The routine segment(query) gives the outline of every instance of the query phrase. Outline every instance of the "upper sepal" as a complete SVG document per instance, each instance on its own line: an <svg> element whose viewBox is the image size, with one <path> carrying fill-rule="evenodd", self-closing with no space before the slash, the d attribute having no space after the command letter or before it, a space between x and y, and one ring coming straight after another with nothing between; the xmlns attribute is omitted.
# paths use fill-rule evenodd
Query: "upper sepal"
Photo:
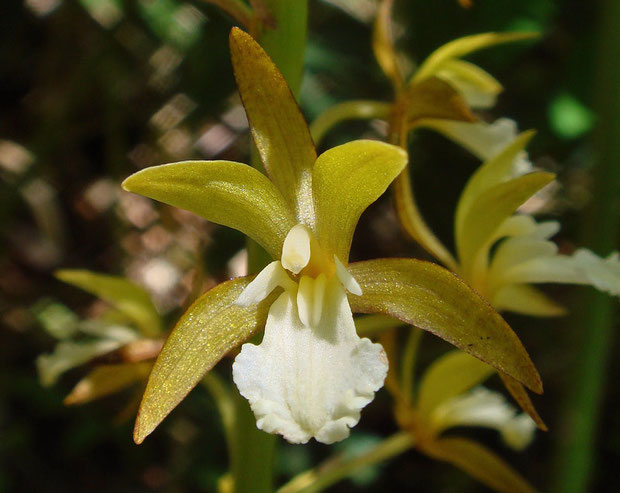
<svg viewBox="0 0 620 493"><path fill-rule="evenodd" d="M230 48L235 77L240 95L247 114L253 138L267 173L285 198L290 207L296 210L298 221L310 225L313 221L311 187L311 169L316 158L316 154L309 129L290 89L281 73L261 46L249 35L237 28L232 28L230 35Z"/></svg>

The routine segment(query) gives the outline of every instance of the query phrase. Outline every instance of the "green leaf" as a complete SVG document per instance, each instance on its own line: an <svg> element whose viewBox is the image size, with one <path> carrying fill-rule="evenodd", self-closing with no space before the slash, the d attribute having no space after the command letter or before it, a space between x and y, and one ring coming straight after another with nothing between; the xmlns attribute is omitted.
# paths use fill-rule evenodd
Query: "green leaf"
<svg viewBox="0 0 620 493"><path fill-rule="evenodd" d="M239 163L227 161L186 161L147 168L127 178L122 185L125 190L140 194L195 213L210 221L237 229L258 242L274 259L280 258L282 245L287 233L296 223L292 213L279 191L266 177L252 167Z"/></svg>
<svg viewBox="0 0 620 493"><path fill-rule="evenodd" d="M145 336L158 336L162 330L160 317L152 303L150 296L145 290L126 279L122 277L100 274L84 270L59 270L54 274L58 279L78 287L109 303L134 322Z"/></svg>
<svg viewBox="0 0 620 493"><path fill-rule="evenodd" d="M532 39L538 37L539 33L502 33L490 32L463 37L445 44L436 50L427 58L414 75L409 83L415 83L434 75L442 68L444 63L452 59L462 57L476 51L503 43Z"/></svg>
<svg viewBox="0 0 620 493"><path fill-rule="evenodd" d="M78 382L69 395L65 398L64 403L67 405L83 404L109 395L120 391L130 386L147 378L153 365L153 361L136 363L99 366Z"/></svg>
<svg viewBox="0 0 620 493"><path fill-rule="evenodd" d="M388 186L407 164L407 153L399 147L376 141L358 140L331 149L320 155L315 165L312 178L316 212L316 227L319 241L329 254L335 254L345 264L348 260L348 256L353 234L361 213L384 193Z"/></svg>
<svg viewBox="0 0 620 493"><path fill-rule="evenodd" d="M233 66L239 92L249 120L252 135L268 175L280 191L291 208L296 211L298 221L312 227L314 223L311 170L316 158L316 154L309 130L294 97L283 76L262 48L251 36L234 27L230 34L230 46Z"/></svg>
<svg viewBox="0 0 620 493"><path fill-rule="evenodd" d="M432 263L410 259L382 259L349 264L348 270L357 281L364 292L361 296L348 296L353 312L386 314L428 331L511 376L536 392L542 393L542 384L539 376L527 353L515 333L495 310L453 273Z"/></svg>
<svg viewBox="0 0 620 493"><path fill-rule="evenodd" d="M456 242L460 260L465 272L473 265L474 260L480 249L486 247L500 225L514 213L518 207L555 178L555 174L544 172L535 172L497 185L479 195L477 199L466 211L456 232ZM463 274L469 279L469 275Z"/></svg>
<svg viewBox="0 0 620 493"><path fill-rule="evenodd" d="M500 457L485 447L471 440L459 438L441 438L432 443L425 451L433 458L448 462L489 487L497 491L507 493L532 493L536 491L534 487Z"/></svg>
<svg viewBox="0 0 620 493"><path fill-rule="evenodd" d="M430 416L433 410L442 403L465 392L490 377L495 371L491 366L459 350L454 350L445 354L433 362L421 378L418 399L418 410L425 416Z"/></svg>
<svg viewBox="0 0 620 493"><path fill-rule="evenodd" d="M140 444L185 397L211 368L231 349L238 346L264 326L269 308L274 299L275 294L258 304L245 308L237 306L234 302L253 277L247 277L224 282L202 295L185 313L174 328L155 363L144 394L134 429L134 441Z"/></svg>

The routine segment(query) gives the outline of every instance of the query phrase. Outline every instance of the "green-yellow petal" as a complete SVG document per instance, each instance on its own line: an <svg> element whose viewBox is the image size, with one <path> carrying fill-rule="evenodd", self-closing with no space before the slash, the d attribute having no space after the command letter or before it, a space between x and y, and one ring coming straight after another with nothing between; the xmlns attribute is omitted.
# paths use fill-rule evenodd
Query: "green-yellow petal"
<svg viewBox="0 0 620 493"><path fill-rule="evenodd" d="M414 75L410 83L415 83L434 75L440 70L445 62L452 59L465 56L473 52L499 44L504 43L536 38L540 34L527 32L517 33L502 33L490 32L463 37L452 41L445 44L436 50L427 58Z"/></svg>
<svg viewBox="0 0 620 493"><path fill-rule="evenodd" d="M562 316L566 314L565 308L555 302L538 289L526 284L509 284L498 289L492 296L490 301L495 308L500 311L508 311L521 314L538 317L551 317Z"/></svg>
<svg viewBox="0 0 620 493"><path fill-rule="evenodd" d="M494 157L483 163L471 177L468 181L461 195L456 210L455 221L456 235L463 234L463 222L467 214L472 206L480 196L484 192L506 180L510 176L512 165L519 154L524 150L528 143L534 135L534 131L527 131L520 134L517 138ZM442 121L437 121L437 126L432 126L442 133Z"/></svg>
<svg viewBox="0 0 620 493"><path fill-rule="evenodd" d="M506 220L528 199L555 178L555 174L544 172L535 172L497 185L480 194L463 215L456 231L456 241L459 258L464 270L464 276L470 280L472 266L480 250L489 246L488 243L502 223Z"/></svg>
<svg viewBox="0 0 620 493"><path fill-rule="evenodd" d="M434 442L425 451L433 458L449 462L466 473L494 490L505 493L533 493L537 490L515 470L496 454L485 447L471 440L462 438L440 438Z"/></svg>
<svg viewBox="0 0 620 493"><path fill-rule="evenodd" d="M429 416L435 408L444 402L463 393L481 383L495 372L491 366L468 354L459 350L454 350L445 354L433 362L421 378L418 397L418 409L422 415Z"/></svg>
<svg viewBox="0 0 620 493"><path fill-rule="evenodd" d="M127 178L122 185L125 190L140 194L195 213L210 221L237 229L256 241L274 258L280 258L282 245L287 233L296 223L293 214L282 195L269 179L253 168L244 164L227 161L186 161L147 168Z"/></svg>
<svg viewBox="0 0 620 493"><path fill-rule="evenodd" d="M65 270L56 271L55 276L62 281L78 287L92 294L116 307L120 312L134 322L145 336L157 336L161 331L161 321L148 293L142 288L122 277L106 275L84 270Z"/></svg>
<svg viewBox="0 0 620 493"><path fill-rule="evenodd" d="M362 296L348 296L353 311L360 313L382 313L402 320L436 335L498 369L507 373L537 393L542 393L542 384L539 376L525 349L514 332L496 311L453 273L432 263L411 259L382 259L349 264L348 270L357 281L363 292Z"/></svg>
<svg viewBox="0 0 620 493"><path fill-rule="evenodd" d="M83 404L109 395L120 391L147 378L153 365L152 361L111 365L104 365L96 368L78 382L69 395L65 398L64 403L67 405Z"/></svg>
<svg viewBox="0 0 620 493"><path fill-rule="evenodd" d="M316 229L320 243L330 254L334 254L346 264L354 231L361 214L368 206L379 198L407 164L407 153L399 147L377 141L357 140L331 149L320 155L316 162L313 172L313 187L316 215Z"/></svg>
<svg viewBox="0 0 620 493"><path fill-rule="evenodd" d="M239 92L248 117L252 134L267 173L285 198L290 207L296 211L298 222L313 226L311 169L316 159L316 154L309 129L290 89L281 73L260 45L249 35L237 28L233 28L230 34L230 47L233 66Z"/></svg>
<svg viewBox="0 0 620 493"><path fill-rule="evenodd" d="M273 295L262 302L248 307L240 307L234 303L241 293L253 278L247 277L225 282L206 292L190 307L177 323L155 363L147 384L135 425L134 436L135 443L141 443L185 397L211 368L231 349L241 344L265 324L269 307L274 299Z"/></svg>

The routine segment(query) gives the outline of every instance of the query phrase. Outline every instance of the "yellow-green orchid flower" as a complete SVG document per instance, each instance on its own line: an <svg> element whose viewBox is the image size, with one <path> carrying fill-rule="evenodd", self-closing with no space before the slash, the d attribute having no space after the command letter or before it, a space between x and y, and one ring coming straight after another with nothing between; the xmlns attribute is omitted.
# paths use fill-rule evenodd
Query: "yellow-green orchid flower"
<svg viewBox="0 0 620 493"><path fill-rule="evenodd" d="M420 377L417 395L413 399L403 386L404 382L397 382L393 371L388 378L387 386L396 400L396 418L401 428L411 433L413 446L422 452L436 459L448 462L497 491L510 491L531 492L536 491L521 475L491 450L470 438L451 436L447 430L457 427L485 427L498 430L506 446L518 451L522 450L533 440L536 424L527 414L518 412L508 404L502 395L479 386L495 372L491 367L461 351L450 351L433 362Z"/></svg>
<svg viewBox="0 0 620 493"><path fill-rule="evenodd" d="M81 320L69 310L59 314L59 305L50 305L39 312L39 319L59 341L52 353L39 356L36 361L41 383L46 386L52 385L66 371L86 364L98 358L106 358L111 361L97 366L80 380L65 400L65 404L80 404L109 395L146 379L153 364L154 357L158 354L163 343L160 318L147 292L124 278L80 270L62 270L55 273L58 279L83 289L110 304L111 309L95 319ZM111 353L118 353L113 359Z"/></svg>
<svg viewBox="0 0 620 493"><path fill-rule="evenodd" d="M523 168L525 146L532 136L532 132L525 132L506 145L503 150L485 162L471 178L463 191L457 207L455 230L461 275L498 310L509 311L536 316L551 316L564 314L564 310L531 285L541 283L589 284L614 296L620 296L620 261L616 251L604 259L585 249L578 249L572 256L560 254L556 245L548 240L559 231L559 224L556 220L539 223L529 214L515 213L516 207L511 211L507 208L502 216L497 216L491 228L486 219L474 215L514 196L519 198L513 204L517 207L528 199L553 176L536 173L519 176L519 168ZM491 247L497 243L497 248L492 252Z"/></svg>
<svg viewBox="0 0 620 493"><path fill-rule="evenodd" d="M261 345L244 344L233 366L233 377L242 395L248 399L261 429L282 435L291 442L302 443L314 438L327 444L344 438L359 420L360 412L383 384L388 363L381 346L357 335L351 312L387 314L430 331L509 374L535 391L542 391L539 377L520 342L498 314L453 274L433 264L407 259L387 259L347 264L354 229L362 212L386 190L390 183L406 166L408 154L398 147L375 141L356 141L331 149L317 157L308 128L284 79L261 47L245 32L233 28L230 38L233 69L255 142L269 178L245 164L225 161L189 161L147 168L126 179L123 188L194 212L209 220L238 229L259 243L275 259L257 275L225 282L201 296L180 319L161 352L151 374L136 423L134 438L139 444L225 354L265 326L265 333Z"/></svg>

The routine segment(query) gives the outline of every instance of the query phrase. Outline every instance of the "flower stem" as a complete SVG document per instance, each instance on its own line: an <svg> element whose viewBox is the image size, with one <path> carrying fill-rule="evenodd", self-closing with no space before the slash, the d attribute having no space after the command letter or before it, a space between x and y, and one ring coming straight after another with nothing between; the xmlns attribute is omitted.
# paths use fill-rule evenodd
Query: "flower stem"
<svg viewBox="0 0 620 493"><path fill-rule="evenodd" d="M579 350L573 369L573 378L567 379L567 397L564 408L563 433L558 433L555 482L552 491L579 492L593 489L590 478L600 426L599 417L606 373L613 344L614 301L608 296L590 289L582 297L579 304L581 309L575 319L575 329L578 339L573 347ZM592 200L584 217L583 242L597 253L606 255L613 249L620 223L620 209L617 204L620 193L620 139L620 66L613 62L620 47L620 31L616 28L620 22L620 3L615 0L607 0L600 3L599 51L596 77L593 93L597 98L595 105L599 118L599 124L593 136L596 155Z"/></svg>
<svg viewBox="0 0 620 493"><path fill-rule="evenodd" d="M254 416L247 401L234 389L235 426L231 448L234 493L268 493L273 491L273 473L276 437L258 430ZM294 94L298 94L301 83L307 27L307 0L262 0L262 6L269 10L274 22L272 26L264 25L257 39L284 76ZM258 271L268 263L269 258L259 245L255 244L252 240L248 240L248 269L250 273ZM253 145L252 161L256 168L264 172L257 152Z"/></svg>
<svg viewBox="0 0 620 493"><path fill-rule="evenodd" d="M457 272L458 264L450 252L435 235L425 221L416 203L411 183L410 172L411 161L395 180L392 185L396 211L400 222L405 231L429 253L451 270ZM389 139L390 143L397 145L408 152L408 138L407 115L410 103L408 95L405 90L398 98L394 105L390 124Z"/></svg>
<svg viewBox="0 0 620 493"><path fill-rule="evenodd" d="M385 440L367 452L349 459L338 457L332 458L315 468L298 475L280 489L277 493L314 493L322 491L330 486L364 468L387 460L402 453L413 446L413 438L408 432L398 432Z"/></svg>

